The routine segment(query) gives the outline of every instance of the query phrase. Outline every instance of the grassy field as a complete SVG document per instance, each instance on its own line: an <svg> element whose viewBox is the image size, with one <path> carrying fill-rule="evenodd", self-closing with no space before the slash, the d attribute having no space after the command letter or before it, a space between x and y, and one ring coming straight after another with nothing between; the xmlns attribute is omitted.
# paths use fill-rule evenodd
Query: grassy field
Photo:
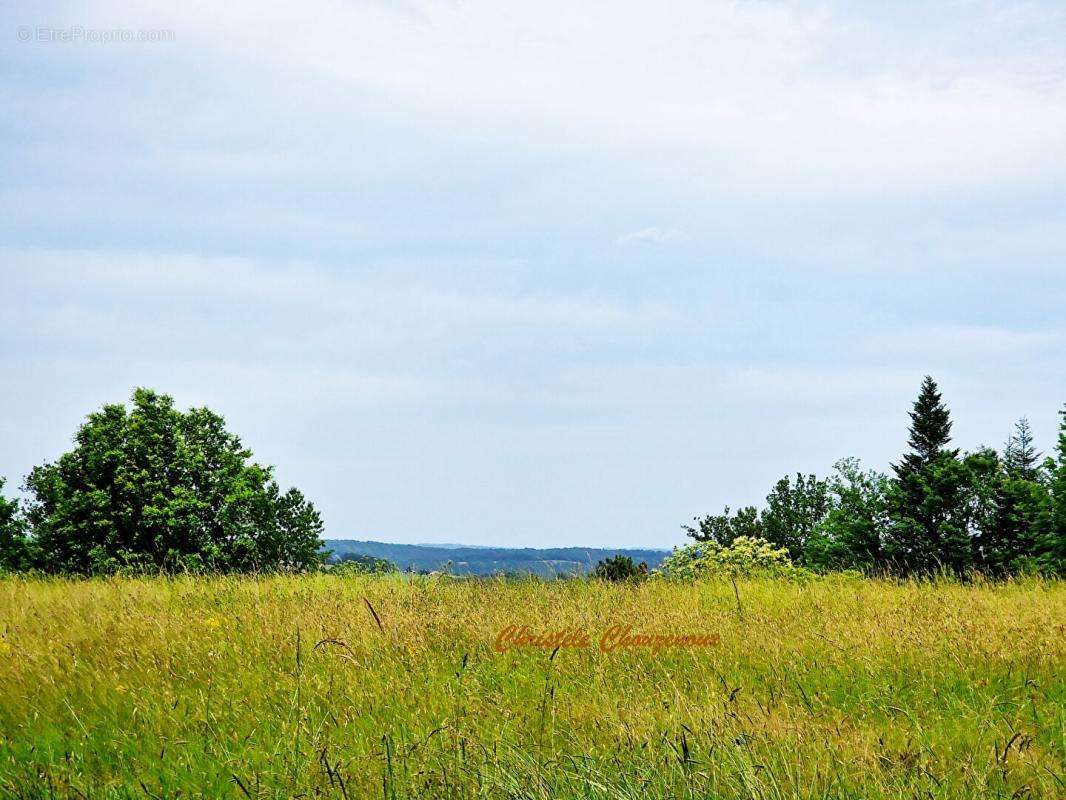
<svg viewBox="0 0 1066 800"><path fill-rule="evenodd" d="M1063 798L1066 725L1066 585L1037 581L1006 585L906 584L836 578L805 584L765 580L686 585L611 586L588 582L487 582L389 577L322 577L54 581L0 580L0 789L2 797L224 797L751 798ZM598 637L616 623L644 633L718 633L718 646L599 651ZM589 648L494 650L497 632L513 623L544 632L570 628L589 633Z"/></svg>

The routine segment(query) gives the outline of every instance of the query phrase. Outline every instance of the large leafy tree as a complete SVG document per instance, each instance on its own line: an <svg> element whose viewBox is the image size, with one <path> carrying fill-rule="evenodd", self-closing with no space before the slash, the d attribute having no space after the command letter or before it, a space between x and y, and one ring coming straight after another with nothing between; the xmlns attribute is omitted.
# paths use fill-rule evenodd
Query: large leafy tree
<svg viewBox="0 0 1066 800"><path fill-rule="evenodd" d="M834 474L828 482L829 511L805 545L803 563L821 570L844 569L859 569L869 572L880 570L883 560L881 536L887 525L887 501L889 482L888 476L873 470L863 470L857 458L847 458L836 463Z"/></svg>
<svg viewBox="0 0 1066 800"><path fill-rule="evenodd" d="M18 501L6 499L3 495L5 480L0 477L0 571L28 569L32 564L31 542L27 536L25 522Z"/></svg>
<svg viewBox="0 0 1066 800"><path fill-rule="evenodd" d="M762 525L757 507L751 506L742 507L732 514L727 505L722 514L694 518L695 526L681 526L687 535L700 542L713 542L727 547L739 537L761 538L763 534Z"/></svg>
<svg viewBox="0 0 1066 800"><path fill-rule="evenodd" d="M768 542L787 549L789 557L794 560L802 559L807 544L825 518L831 506L827 482L812 474L807 476L797 473L794 482L787 476L780 479L767 497L767 506L761 516L763 536Z"/></svg>
<svg viewBox="0 0 1066 800"><path fill-rule="evenodd" d="M55 461L35 468L25 482L33 497L27 513L44 568L62 572L87 573L127 566L168 569L263 570L308 568L318 562L323 526L319 514L297 489L281 492L270 468L251 462L251 452L225 426L224 419L206 408L178 411L170 397L146 389L135 390L130 410L120 404L107 405L91 414L75 435L75 448Z"/></svg>

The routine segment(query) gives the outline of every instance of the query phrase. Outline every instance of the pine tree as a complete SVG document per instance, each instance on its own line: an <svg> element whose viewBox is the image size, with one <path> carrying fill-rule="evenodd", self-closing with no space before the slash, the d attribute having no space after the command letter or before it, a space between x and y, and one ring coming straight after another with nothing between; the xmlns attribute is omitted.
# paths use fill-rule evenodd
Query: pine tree
<svg viewBox="0 0 1066 800"><path fill-rule="evenodd" d="M946 451L946 446L950 441L951 423L949 410L943 403L937 384L931 376L925 375L920 392L909 415L912 421L910 429L909 444L911 451L903 456L900 464L892 466L898 478L902 479L907 475L915 473L935 460L943 453L949 453L953 459L959 451Z"/></svg>
<svg viewBox="0 0 1066 800"><path fill-rule="evenodd" d="M1062 536L1066 536L1066 406L1060 413L1061 420L1057 448L1057 460L1053 482L1053 487L1055 502L1054 519L1057 532Z"/></svg>
<svg viewBox="0 0 1066 800"><path fill-rule="evenodd" d="M957 458L959 450L946 448L950 440L951 423L949 410L943 403L936 383L930 376L926 376L912 410L909 443L911 450L893 468L897 476L889 491L890 523L883 551L889 567L904 573L929 573L945 567L959 574L971 569L973 561L965 493L970 470Z"/></svg>
<svg viewBox="0 0 1066 800"><path fill-rule="evenodd" d="M1039 558L1040 543L1046 539L1050 523L1052 502L1046 473L1033 443L1033 435L1027 419L1023 417L1016 424L1005 446L1003 457L987 475L990 480L984 481L984 487L992 490L975 496L973 504L978 516L975 544L978 566L985 574L996 577L1045 568Z"/></svg>
<svg viewBox="0 0 1066 800"><path fill-rule="evenodd" d="M1041 454L1037 452L1033 443L1033 435L1027 418L1023 417L1016 422L1014 431L1006 444L1004 451L1004 464L1008 472L1012 477L1029 481L1036 481L1040 473L1040 464Z"/></svg>

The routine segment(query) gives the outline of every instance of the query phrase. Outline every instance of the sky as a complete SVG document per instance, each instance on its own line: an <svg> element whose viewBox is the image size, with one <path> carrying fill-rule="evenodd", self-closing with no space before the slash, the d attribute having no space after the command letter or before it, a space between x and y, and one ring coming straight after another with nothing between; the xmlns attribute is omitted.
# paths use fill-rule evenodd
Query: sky
<svg viewBox="0 0 1066 800"><path fill-rule="evenodd" d="M825 474L847 455L883 471L905 450L907 413L925 373L935 376L952 411L956 446L1002 445L1015 419L1028 415L1042 450L1051 450L1066 389L1066 7L1060 2L933 0L926 2L582 2L147 2L0 3L0 475L16 488L34 465L59 457L87 413L144 385L172 395L180 407L206 405L219 412L284 486L297 485L324 514L327 537L528 546L673 547L691 517L761 501L779 476L798 471Z"/></svg>

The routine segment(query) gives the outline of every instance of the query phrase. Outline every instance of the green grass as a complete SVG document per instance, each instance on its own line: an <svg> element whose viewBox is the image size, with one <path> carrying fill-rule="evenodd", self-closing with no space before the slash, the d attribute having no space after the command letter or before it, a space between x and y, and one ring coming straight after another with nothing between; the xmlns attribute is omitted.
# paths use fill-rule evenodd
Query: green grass
<svg viewBox="0 0 1066 800"><path fill-rule="evenodd" d="M319 577L55 581L0 579L0 796L47 797L616 798L1064 798L1066 589L1061 582L1028 581L1002 585L918 584L835 578L804 584L767 580L681 585L610 586L589 582L481 582L393 577ZM495 634L510 623L544 630L583 627L593 639L614 623L629 623L643 632L719 633L718 647L605 653L587 650L494 652Z"/></svg>

